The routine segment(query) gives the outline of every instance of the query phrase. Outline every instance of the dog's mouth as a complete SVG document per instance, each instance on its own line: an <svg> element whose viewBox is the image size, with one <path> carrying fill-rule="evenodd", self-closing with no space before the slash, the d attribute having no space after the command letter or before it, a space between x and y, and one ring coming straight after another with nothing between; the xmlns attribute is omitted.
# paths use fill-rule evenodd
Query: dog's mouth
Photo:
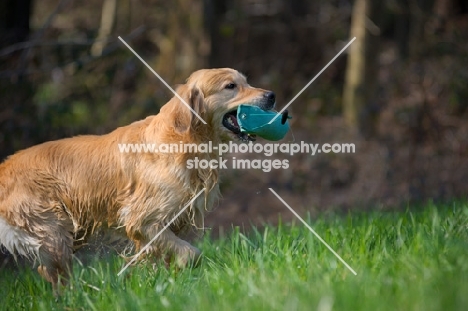
<svg viewBox="0 0 468 311"><path fill-rule="evenodd" d="M237 116L237 109L235 109L225 114L222 121L223 126L230 131L242 141L255 141L256 137L256 135L242 132L238 123Z"/></svg>

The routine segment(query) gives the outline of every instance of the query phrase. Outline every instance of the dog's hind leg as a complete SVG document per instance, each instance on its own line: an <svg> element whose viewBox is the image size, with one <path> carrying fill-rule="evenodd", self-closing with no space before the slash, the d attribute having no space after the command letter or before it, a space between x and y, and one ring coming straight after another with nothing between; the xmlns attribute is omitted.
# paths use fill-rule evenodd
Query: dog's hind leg
<svg viewBox="0 0 468 311"><path fill-rule="evenodd" d="M34 227L34 232L41 241L41 245L39 249L38 257L39 263L38 272L43 278L51 283L56 290L60 280L61 285L66 285L72 266L73 242L73 234L72 236L73 227L71 219L64 213L58 213L51 210L41 214L41 222L36 223Z"/></svg>
<svg viewBox="0 0 468 311"><path fill-rule="evenodd" d="M39 260L40 264L38 268L39 274L46 280L51 283L55 289L60 282L64 286L68 279L71 270L72 262L72 237L71 233L67 233L65 237L62 233L55 236L45 239L39 251Z"/></svg>
<svg viewBox="0 0 468 311"><path fill-rule="evenodd" d="M0 215L0 242L6 247L8 251L14 255L20 255L39 262L38 271L43 278L52 283L56 290L60 276L64 277L60 281L65 285L65 278L67 278L71 267L71 263L73 247L73 225L69 216L62 211L55 209L45 209L33 208L30 206L23 206L20 212L10 213L8 221L4 215ZM27 211L27 216L22 215L24 211Z"/></svg>

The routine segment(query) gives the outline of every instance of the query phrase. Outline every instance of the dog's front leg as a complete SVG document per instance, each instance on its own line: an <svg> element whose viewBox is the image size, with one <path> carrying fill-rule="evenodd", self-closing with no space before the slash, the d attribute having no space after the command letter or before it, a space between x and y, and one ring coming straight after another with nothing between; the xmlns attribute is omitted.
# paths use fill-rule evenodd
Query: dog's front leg
<svg viewBox="0 0 468 311"><path fill-rule="evenodd" d="M168 228L161 232L162 228L158 226L149 228L143 233L144 237L143 239L136 242L138 252L138 248L143 248L152 239L158 234L159 234L158 238L147 249L144 253L153 255L169 260L174 261L178 267L185 267L189 265L198 265L201 257L201 251L186 241L183 240Z"/></svg>
<svg viewBox="0 0 468 311"><path fill-rule="evenodd" d="M166 251L169 256L169 259L174 260L178 267L185 267L189 265L198 265L201 258L201 251L186 241L181 239L174 234L170 229L166 229L159 238L161 238L160 242L162 243L162 251Z"/></svg>

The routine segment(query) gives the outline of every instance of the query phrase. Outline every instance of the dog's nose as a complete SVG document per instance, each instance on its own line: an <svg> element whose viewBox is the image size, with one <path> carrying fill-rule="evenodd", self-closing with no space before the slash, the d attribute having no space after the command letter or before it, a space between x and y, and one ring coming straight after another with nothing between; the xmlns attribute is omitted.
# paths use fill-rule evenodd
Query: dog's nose
<svg viewBox="0 0 468 311"><path fill-rule="evenodd" d="M268 91L263 95L267 101L267 105L273 107L274 103L275 105L276 96L274 92Z"/></svg>

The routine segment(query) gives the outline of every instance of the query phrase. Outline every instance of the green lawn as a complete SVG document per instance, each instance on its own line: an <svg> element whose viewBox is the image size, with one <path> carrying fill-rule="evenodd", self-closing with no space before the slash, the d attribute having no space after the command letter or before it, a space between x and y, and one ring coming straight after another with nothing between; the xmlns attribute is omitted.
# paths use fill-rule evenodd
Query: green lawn
<svg viewBox="0 0 468 311"><path fill-rule="evenodd" d="M49 285L40 279L37 273L30 271L15 273L8 270L0 271L0 309L23 310L213 310L419 310L468 310L468 203L453 203L434 206L430 204L411 212L374 212L335 216L327 215L309 222L314 229L357 273L356 277L299 222L254 230L247 236L235 229L228 237L216 240L207 237L198 244L205 256L201 267L179 271L146 265L132 267L120 277L116 277L124 262L117 258L111 261L98 260L85 266L75 262L74 277L70 285L59 298L55 298Z"/></svg>

